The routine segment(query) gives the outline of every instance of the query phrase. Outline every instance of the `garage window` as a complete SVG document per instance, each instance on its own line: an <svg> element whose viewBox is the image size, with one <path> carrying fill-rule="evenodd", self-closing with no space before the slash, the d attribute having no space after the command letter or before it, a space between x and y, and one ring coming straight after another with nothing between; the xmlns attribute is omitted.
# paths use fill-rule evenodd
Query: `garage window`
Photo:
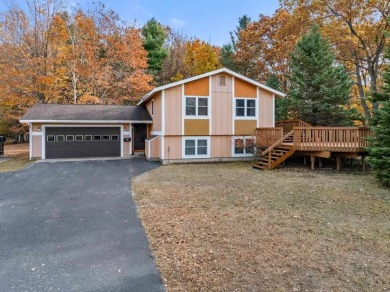
<svg viewBox="0 0 390 292"><path fill-rule="evenodd" d="M47 138L47 142L55 142L55 136L53 135L48 135Z"/></svg>
<svg viewBox="0 0 390 292"><path fill-rule="evenodd" d="M101 141L101 135L94 135L94 141Z"/></svg>
<svg viewBox="0 0 390 292"><path fill-rule="evenodd" d="M75 141L83 141L83 135L76 135L75 137Z"/></svg>
<svg viewBox="0 0 390 292"><path fill-rule="evenodd" d="M74 136L72 135L67 135L66 137L66 141L74 141Z"/></svg>
<svg viewBox="0 0 390 292"><path fill-rule="evenodd" d="M85 135L84 138L85 141L92 141L92 135Z"/></svg>
<svg viewBox="0 0 390 292"><path fill-rule="evenodd" d="M63 135L57 135L56 138L57 142L61 142L65 141L65 136Z"/></svg>
<svg viewBox="0 0 390 292"><path fill-rule="evenodd" d="M119 140L119 136L117 135L111 135L111 140L114 141L118 141Z"/></svg>
<svg viewBox="0 0 390 292"><path fill-rule="evenodd" d="M110 135L103 135L102 138L103 141L110 141Z"/></svg>

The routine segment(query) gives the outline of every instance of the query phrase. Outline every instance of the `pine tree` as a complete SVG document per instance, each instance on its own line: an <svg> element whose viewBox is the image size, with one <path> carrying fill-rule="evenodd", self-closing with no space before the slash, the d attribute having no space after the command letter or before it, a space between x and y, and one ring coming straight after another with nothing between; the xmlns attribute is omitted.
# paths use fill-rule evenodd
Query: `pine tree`
<svg viewBox="0 0 390 292"><path fill-rule="evenodd" d="M383 73L383 80L384 84L382 88L382 93L376 97L376 101L383 101L381 107L375 112L375 116L371 124L371 128L373 132L373 136L370 140L371 144L368 149L370 156L368 160L374 171L375 175L383 185L390 187L390 69L388 66ZM390 60L390 46L387 50L387 59Z"/></svg>
<svg viewBox="0 0 390 292"><path fill-rule="evenodd" d="M164 46L165 41L168 35L167 32L167 28L163 27L155 18L148 20L142 30L142 34L144 37L143 45L145 50L148 52L148 68L150 73L156 77L160 71L164 60L168 54L168 50Z"/></svg>
<svg viewBox="0 0 390 292"><path fill-rule="evenodd" d="M234 53L233 48L231 44L226 44L222 46L220 53L219 61L223 67L236 71L236 67L234 61Z"/></svg>
<svg viewBox="0 0 390 292"><path fill-rule="evenodd" d="M287 120L288 118L288 108L289 102L288 98L276 98L275 103L275 119L276 121ZM266 81L266 85L276 90L281 90L281 84L279 79L276 74L272 74Z"/></svg>
<svg viewBox="0 0 390 292"><path fill-rule="evenodd" d="M309 32L304 36L298 42L294 51L291 55L290 67L292 72L290 77L291 85L289 96L291 103L292 115L313 125L332 126L343 126L351 124L354 112L347 109L348 102L352 84L353 83L346 73L345 69L341 66L335 64L335 57L331 50L327 40L322 37L318 27L314 25Z"/></svg>

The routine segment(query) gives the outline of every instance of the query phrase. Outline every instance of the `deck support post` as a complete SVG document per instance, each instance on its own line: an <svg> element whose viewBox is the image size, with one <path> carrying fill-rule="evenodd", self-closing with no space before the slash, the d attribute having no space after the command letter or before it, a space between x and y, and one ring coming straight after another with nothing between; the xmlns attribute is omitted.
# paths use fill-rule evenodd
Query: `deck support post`
<svg viewBox="0 0 390 292"><path fill-rule="evenodd" d="M337 172L340 172L341 168L341 157L342 156L338 155L336 157L336 168Z"/></svg>
<svg viewBox="0 0 390 292"><path fill-rule="evenodd" d="M268 169L271 169L272 158L271 155L271 151L269 151L268 154Z"/></svg>
<svg viewBox="0 0 390 292"><path fill-rule="evenodd" d="M362 172L365 172L366 170L365 155L362 155Z"/></svg>
<svg viewBox="0 0 390 292"><path fill-rule="evenodd" d="M311 170L315 170L315 156L310 155L312 156L310 156L311 160Z"/></svg>
<svg viewBox="0 0 390 292"><path fill-rule="evenodd" d="M323 166L323 162L322 158L319 158L319 168L322 168Z"/></svg>
<svg viewBox="0 0 390 292"><path fill-rule="evenodd" d="M303 156L303 161L304 165L307 165L307 156Z"/></svg>

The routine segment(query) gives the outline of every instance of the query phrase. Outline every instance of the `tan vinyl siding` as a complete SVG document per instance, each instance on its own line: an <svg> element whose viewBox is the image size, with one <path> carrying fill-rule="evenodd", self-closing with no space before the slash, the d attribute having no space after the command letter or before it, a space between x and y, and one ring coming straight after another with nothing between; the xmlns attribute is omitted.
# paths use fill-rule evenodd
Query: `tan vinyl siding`
<svg viewBox="0 0 390 292"><path fill-rule="evenodd" d="M256 98L257 96L257 87L253 85L239 79L235 78L235 97L246 97L250 98L251 97Z"/></svg>
<svg viewBox="0 0 390 292"><path fill-rule="evenodd" d="M153 123L151 126L150 131L161 131L162 129L162 103L161 92L159 92L149 100L146 104L148 111L152 117L153 121ZM152 100L154 105L153 116L152 114Z"/></svg>
<svg viewBox="0 0 390 292"><path fill-rule="evenodd" d="M161 158L160 153L160 142L161 138L159 137L157 137L149 141L146 141L145 145L146 147L145 151L146 155L149 155L149 152L150 154L151 155L147 157L150 158ZM150 144L150 152L149 151L149 142Z"/></svg>
<svg viewBox="0 0 390 292"><path fill-rule="evenodd" d="M255 120L235 120L235 135L255 135L257 125L257 121Z"/></svg>
<svg viewBox="0 0 390 292"><path fill-rule="evenodd" d="M211 158L225 158L232 157L231 148L232 150L232 144L233 138L230 136L213 136L212 135L210 145L211 143Z"/></svg>
<svg viewBox="0 0 390 292"><path fill-rule="evenodd" d="M259 105L259 126L262 127L273 127L273 94L263 89L259 88L259 98L260 96Z"/></svg>
<svg viewBox="0 0 390 292"><path fill-rule="evenodd" d="M188 119L184 120L184 130L185 128L184 134L187 136L205 136L209 135L209 120L199 119Z"/></svg>
<svg viewBox="0 0 390 292"><path fill-rule="evenodd" d="M39 128L40 126L42 130L42 124L38 123L32 123L32 131L35 132L39 132Z"/></svg>
<svg viewBox="0 0 390 292"><path fill-rule="evenodd" d="M32 138L32 151L31 156L34 158L42 158L42 138L41 136L33 135Z"/></svg>
<svg viewBox="0 0 390 292"><path fill-rule="evenodd" d="M232 85L232 77L225 75L226 86L219 86L219 75L215 75L217 76L212 76L212 99L211 97L212 111L211 113L212 117L212 128L211 135L232 135Z"/></svg>
<svg viewBox="0 0 390 292"><path fill-rule="evenodd" d="M130 155L131 153L131 149L132 145L131 142L124 142L123 140L122 144L123 142L123 154L126 155ZM125 134L124 133L123 138L130 138L130 135Z"/></svg>
<svg viewBox="0 0 390 292"><path fill-rule="evenodd" d="M184 84L184 94L187 96L192 96L190 95L197 96L209 96L209 77L207 77L195 81L189 82Z"/></svg>
<svg viewBox="0 0 390 292"><path fill-rule="evenodd" d="M176 136L172 137L165 137L164 140L164 158L165 160L174 159L182 159L182 136Z"/></svg>
<svg viewBox="0 0 390 292"><path fill-rule="evenodd" d="M182 135L182 89L181 85L165 90L165 135Z"/></svg>

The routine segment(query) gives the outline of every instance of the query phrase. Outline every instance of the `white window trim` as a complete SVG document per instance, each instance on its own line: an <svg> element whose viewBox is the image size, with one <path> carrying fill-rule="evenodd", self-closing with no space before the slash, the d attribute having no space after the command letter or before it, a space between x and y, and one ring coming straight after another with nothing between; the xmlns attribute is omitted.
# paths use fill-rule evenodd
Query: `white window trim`
<svg viewBox="0 0 390 292"><path fill-rule="evenodd" d="M257 120L258 118L258 110L259 112L258 103L259 105L258 100L257 98L235 97L233 101L234 119L239 120ZM236 100L245 100L245 106L244 110L245 112L245 116L237 116L236 113ZM246 116L247 104L247 100L251 100L255 101L255 116Z"/></svg>
<svg viewBox="0 0 390 292"><path fill-rule="evenodd" d="M183 117L186 119L210 119L211 115L211 106L210 104L211 100L210 96L205 96L187 95L183 95L183 101L182 99L183 105ZM196 115L187 115L186 112L186 99L187 97L192 98L196 98ZM202 115L200 116L197 114L198 110L198 98L206 98L207 100L207 115Z"/></svg>
<svg viewBox="0 0 390 292"><path fill-rule="evenodd" d="M253 157L256 155L253 153L245 153L245 149L244 148L244 153L235 153L235 141L241 139L239 140L244 140L244 144L246 144L246 139L251 139L256 140L256 137L254 136L234 136L233 139L232 143L232 147L231 152L232 150L232 157ZM256 152L256 149L255 150Z"/></svg>
<svg viewBox="0 0 390 292"><path fill-rule="evenodd" d="M211 146L210 141L210 136L186 136L182 138L182 158L185 159L193 159L206 158L210 158ZM196 146L194 147L197 147L197 140L207 140L207 154L205 155L185 155L185 144L186 140L196 140Z"/></svg>

